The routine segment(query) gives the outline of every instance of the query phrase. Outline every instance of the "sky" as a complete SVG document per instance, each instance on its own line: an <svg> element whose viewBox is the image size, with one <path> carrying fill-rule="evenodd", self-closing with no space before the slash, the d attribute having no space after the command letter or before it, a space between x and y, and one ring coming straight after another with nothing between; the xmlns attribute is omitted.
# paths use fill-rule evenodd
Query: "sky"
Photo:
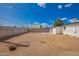
<svg viewBox="0 0 79 59"><path fill-rule="evenodd" d="M79 20L79 4L69 3L0 3L0 25L6 25L15 26L13 25L20 26L27 26L31 24L37 24L48 25L49 27L52 26L57 19L60 19L66 24L74 22L74 21L79 22L78 18Z"/></svg>

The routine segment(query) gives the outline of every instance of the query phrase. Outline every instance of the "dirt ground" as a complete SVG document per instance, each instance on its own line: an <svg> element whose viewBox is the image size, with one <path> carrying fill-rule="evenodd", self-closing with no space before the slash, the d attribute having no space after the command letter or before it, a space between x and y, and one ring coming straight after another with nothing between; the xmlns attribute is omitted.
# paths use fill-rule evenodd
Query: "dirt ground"
<svg viewBox="0 0 79 59"><path fill-rule="evenodd" d="M6 55L6 56L10 55L11 56L79 56L79 38L74 37L70 36L62 35L55 35L48 33L26 33L28 34L24 34L16 37L10 38L9 39L2 42L0 42L0 55L2 56ZM8 47L12 44L17 45L18 45L17 49L13 51L9 51ZM24 46L21 45L26 45ZM26 46L27 45L29 46Z"/></svg>

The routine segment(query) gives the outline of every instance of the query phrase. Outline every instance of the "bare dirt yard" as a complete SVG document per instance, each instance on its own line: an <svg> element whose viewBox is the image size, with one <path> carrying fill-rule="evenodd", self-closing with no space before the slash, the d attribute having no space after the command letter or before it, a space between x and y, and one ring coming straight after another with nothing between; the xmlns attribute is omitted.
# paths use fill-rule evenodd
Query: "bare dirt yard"
<svg viewBox="0 0 79 59"><path fill-rule="evenodd" d="M79 56L79 38L74 37L70 36L62 35L55 35L48 33L28 33L26 34L25 34L11 38L9 38L9 39L2 42L0 42L0 55L2 56L6 55L15 56L65 56L63 55L68 56ZM12 51L9 50L9 46L12 44L16 46L16 50Z"/></svg>

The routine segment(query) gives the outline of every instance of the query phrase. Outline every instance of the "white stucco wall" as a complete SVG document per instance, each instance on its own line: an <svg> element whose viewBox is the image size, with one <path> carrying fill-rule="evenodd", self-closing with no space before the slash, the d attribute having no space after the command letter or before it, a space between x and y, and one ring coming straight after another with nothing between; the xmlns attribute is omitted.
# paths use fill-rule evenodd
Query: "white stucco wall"
<svg viewBox="0 0 79 59"><path fill-rule="evenodd" d="M51 28L50 32L52 32L54 34L61 34L62 32L62 26L58 26L58 27Z"/></svg>
<svg viewBox="0 0 79 59"><path fill-rule="evenodd" d="M56 28L53 28L52 30L53 34L56 34Z"/></svg>
<svg viewBox="0 0 79 59"><path fill-rule="evenodd" d="M51 29L51 31L53 34L57 34L57 32L61 30L58 29L61 29L62 30L62 34L67 35L79 37L79 23L76 24L68 25L65 26L65 29L63 25L62 28L56 28L56 27Z"/></svg>
<svg viewBox="0 0 79 59"><path fill-rule="evenodd" d="M75 28L77 28L76 36L79 37L79 25Z"/></svg>
<svg viewBox="0 0 79 59"><path fill-rule="evenodd" d="M63 29L63 34L70 35L74 36L75 32L75 27L71 26L73 27L69 26L66 26L66 29Z"/></svg>
<svg viewBox="0 0 79 59"><path fill-rule="evenodd" d="M79 37L79 24L75 25L69 26L65 26L66 28L65 30L63 27L63 34L68 35Z"/></svg>

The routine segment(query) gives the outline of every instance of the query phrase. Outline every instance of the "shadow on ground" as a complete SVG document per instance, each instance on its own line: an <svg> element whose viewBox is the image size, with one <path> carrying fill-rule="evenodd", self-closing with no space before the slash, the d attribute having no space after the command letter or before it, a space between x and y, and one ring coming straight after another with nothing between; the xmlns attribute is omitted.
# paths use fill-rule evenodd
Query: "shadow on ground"
<svg viewBox="0 0 79 59"><path fill-rule="evenodd" d="M19 36L24 34L26 33L23 33L19 34L8 36L0 38L0 42L6 43L9 44L7 43L12 44L23 47L27 47L29 45L27 44L28 45L19 44L11 42L7 42L6 40L10 40L8 39Z"/></svg>

